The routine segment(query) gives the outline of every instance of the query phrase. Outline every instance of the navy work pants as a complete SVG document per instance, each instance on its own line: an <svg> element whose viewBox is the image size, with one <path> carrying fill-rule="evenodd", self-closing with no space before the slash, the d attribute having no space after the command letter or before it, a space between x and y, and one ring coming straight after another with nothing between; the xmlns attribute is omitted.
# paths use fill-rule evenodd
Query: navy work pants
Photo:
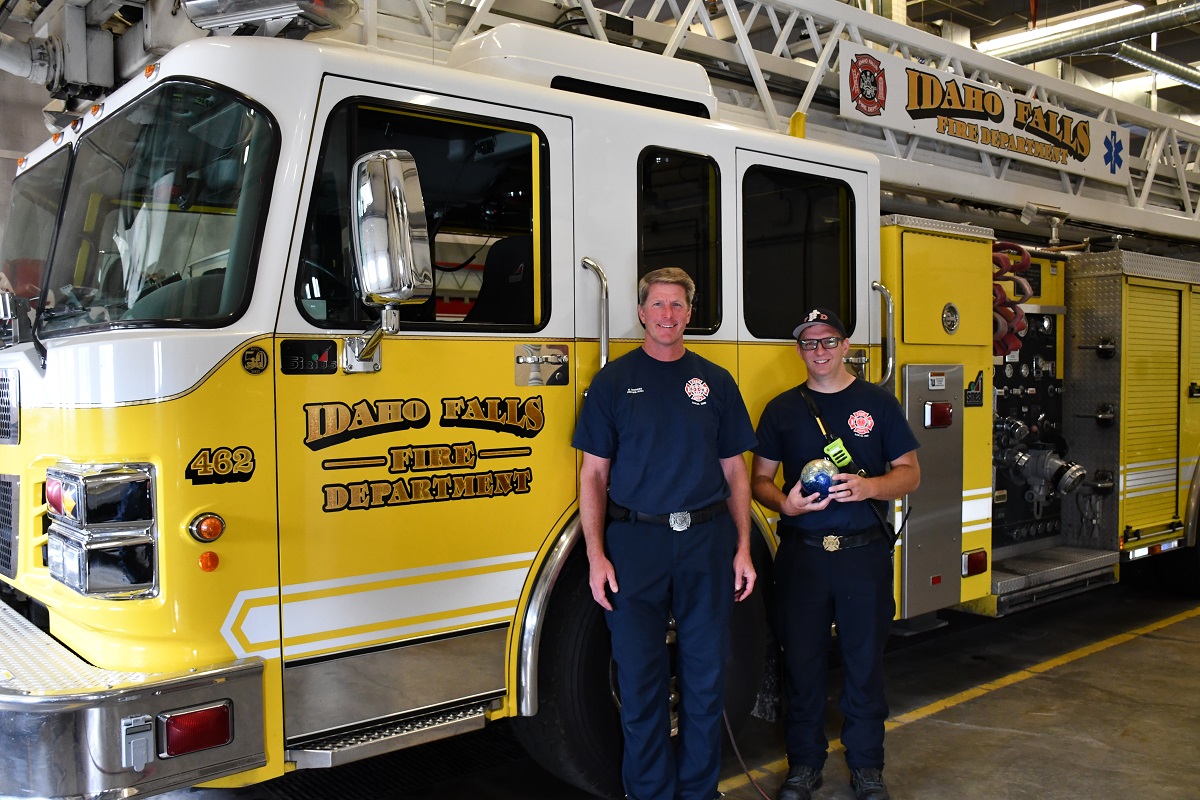
<svg viewBox="0 0 1200 800"><path fill-rule="evenodd" d="M777 612L777 633L784 651L786 711L785 739L789 765L822 768L827 756L828 740L825 733L828 653L831 645L831 622L836 624L845 677L839 705L844 717L841 738L849 768L884 768L884 724L889 711L884 692L883 654L894 615L892 547L881 537L863 546L832 552L804 543L797 535L784 532L774 565Z"/></svg>
<svg viewBox="0 0 1200 800"><path fill-rule="evenodd" d="M734 595L732 562L736 549L737 530L730 516L724 515L677 533L664 524L612 521L606 531L606 549L615 571L619 592L610 595L614 611L606 612L617 670L624 738L623 778L626 795L633 800L713 800L717 795L721 748L725 658L728 648L728 630ZM670 616L675 619L679 734L677 752L670 741L670 658L666 640Z"/></svg>

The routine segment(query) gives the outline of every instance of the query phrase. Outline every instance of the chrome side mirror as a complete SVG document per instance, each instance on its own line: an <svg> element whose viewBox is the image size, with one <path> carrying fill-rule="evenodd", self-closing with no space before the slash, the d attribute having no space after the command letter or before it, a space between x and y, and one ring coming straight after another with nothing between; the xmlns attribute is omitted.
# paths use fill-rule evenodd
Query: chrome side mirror
<svg viewBox="0 0 1200 800"><path fill-rule="evenodd" d="M385 307L425 301L432 293L433 275L424 202L414 158L407 151L381 150L364 155L354 164L351 205L353 217L351 228L357 271L364 302L374 306ZM384 332L395 333L399 315L384 313Z"/></svg>

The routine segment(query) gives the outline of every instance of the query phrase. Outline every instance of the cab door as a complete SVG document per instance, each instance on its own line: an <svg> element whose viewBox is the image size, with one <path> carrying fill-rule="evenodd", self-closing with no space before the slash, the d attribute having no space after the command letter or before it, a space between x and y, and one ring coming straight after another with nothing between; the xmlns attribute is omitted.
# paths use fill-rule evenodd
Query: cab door
<svg viewBox="0 0 1200 800"><path fill-rule="evenodd" d="M788 141L788 156L743 148L736 150L736 174L738 266L742 284L741 341L758 345L776 341L776 345L741 348L739 381L752 419L757 421L770 398L804 380L804 367L791 334L803 309L819 306L835 309L849 329L853 349L869 348L879 342L879 299L869 288L879 278L878 197L878 164L853 156L838 164L825 149L810 148L810 143ZM878 380L881 372L873 368L871 380Z"/></svg>
<svg viewBox="0 0 1200 800"><path fill-rule="evenodd" d="M551 209L570 217L572 131L568 119L532 110L326 77L319 107L277 335L282 653L285 666L285 724L288 741L434 707L479 714L505 691L506 643L535 555L572 507L576 492L576 460L569 443L575 419L571 248L568 237L551 235ZM359 155L381 149L407 150L415 158L423 192L436 280L432 298L401 308L401 333L385 336L376 357L361 362L356 356L379 313L358 302L348 241L350 171Z"/></svg>

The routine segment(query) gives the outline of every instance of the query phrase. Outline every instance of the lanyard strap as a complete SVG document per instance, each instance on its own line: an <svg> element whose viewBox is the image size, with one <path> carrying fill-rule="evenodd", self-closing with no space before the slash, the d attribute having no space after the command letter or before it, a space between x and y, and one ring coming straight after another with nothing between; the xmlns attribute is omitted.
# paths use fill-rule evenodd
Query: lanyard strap
<svg viewBox="0 0 1200 800"><path fill-rule="evenodd" d="M798 389L827 443L823 449L824 453L841 469L845 472L855 473L867 478L866 472L856 464L841 438L830 434L823 422L818 407L808 391L805 384L801 384Z"/></svg>
<svg viewBox="0 0 1200 800"><path fill-rule="evenodd" d="M819 409L807 389L806 383L800 385L798 389L808 408L810 413L816 422L827 443L823 450L839 468L846 472L856 473L863 477L869 477L864 469L857 465L840 437L834 437L826 428L821 418ZM890 526L883 512L875 501L867 500L868 505L885 531L891 532L893 543L900 533Z"/></svg>

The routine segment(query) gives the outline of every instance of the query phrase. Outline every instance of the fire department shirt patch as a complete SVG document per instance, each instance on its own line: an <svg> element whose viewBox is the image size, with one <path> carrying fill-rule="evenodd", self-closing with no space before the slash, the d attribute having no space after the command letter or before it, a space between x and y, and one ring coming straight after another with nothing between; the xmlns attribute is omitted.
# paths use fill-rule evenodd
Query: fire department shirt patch
<svg viewBox="0 0 1200 800"><path fill-rule="evenodd" d="M704 403L709 395L710 389L706 382L699 378L692 378L685 384L685 391L693 403L700 404Z"/></svg>
<svg viewBox="0 0 1200 800"><path fill-rule="evenodd" d="M848 422L849 427L856 436L865 437L870 433L874 426L874 421L872 416L866 411L859 410L855 412L849 417Z"/></svg>

